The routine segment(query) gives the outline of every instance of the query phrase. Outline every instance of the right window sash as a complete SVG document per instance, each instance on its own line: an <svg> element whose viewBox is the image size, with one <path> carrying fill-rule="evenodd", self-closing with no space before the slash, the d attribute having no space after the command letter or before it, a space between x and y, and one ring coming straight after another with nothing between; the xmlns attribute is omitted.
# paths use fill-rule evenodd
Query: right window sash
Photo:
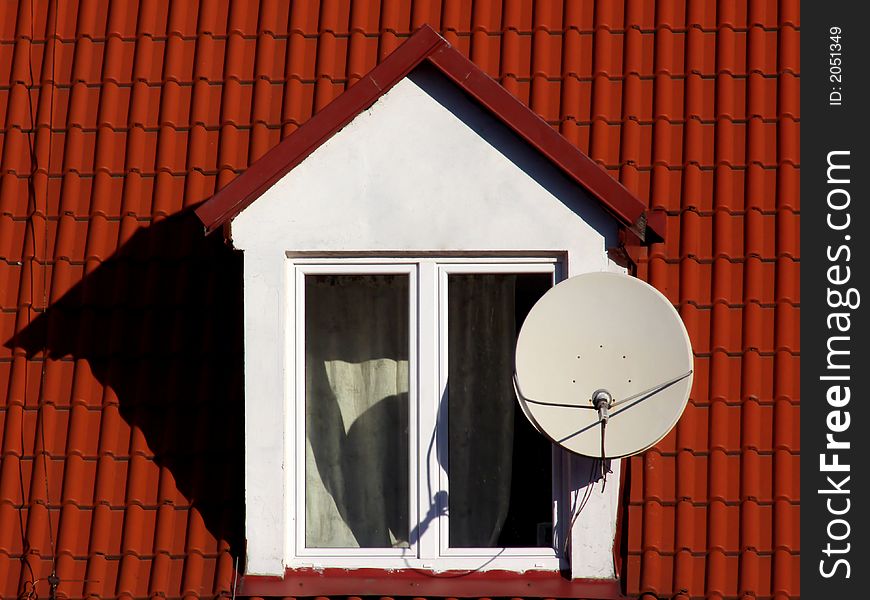
<svg viewBox="0 0 870 600"><path fill-rule="evenodd" d="M562 515L570 491L562 476L561 452L531 426L517 403L512 384L516 340L526 315L537 300L558 281L558 265L554 262L439 264L440 401L435 435L438 441L441 472L440 502L447 518L441 520L441 556L502 556L529 557L535 567L558 567L560 558L557 549L563 547Z"/></svg>

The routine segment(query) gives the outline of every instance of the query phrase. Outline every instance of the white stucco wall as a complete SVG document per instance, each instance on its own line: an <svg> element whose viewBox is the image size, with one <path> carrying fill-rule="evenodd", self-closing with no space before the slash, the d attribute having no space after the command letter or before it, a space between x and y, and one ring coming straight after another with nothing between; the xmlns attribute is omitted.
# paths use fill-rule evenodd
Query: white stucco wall
<svg viewBox="0 0 870 600"><path fill-rule="evenodd" d="M396 86L313 153L236 218L232 224L233 243L245 254L246 445L247 573L281 575L292 551L293 529L288 470L293 468L284 445L284 428L288 420L284 373L285 310L290 300L283 268L287 252L445 251L567 251L569 277L583 272L620 269L607 258L606 248L616 244L616 223L580 188L434 71L421 68ZM612 543L614 538L618 485L610 484L604 494L596 492L575 526L572 571L580 577L613 577Z"/></svg>

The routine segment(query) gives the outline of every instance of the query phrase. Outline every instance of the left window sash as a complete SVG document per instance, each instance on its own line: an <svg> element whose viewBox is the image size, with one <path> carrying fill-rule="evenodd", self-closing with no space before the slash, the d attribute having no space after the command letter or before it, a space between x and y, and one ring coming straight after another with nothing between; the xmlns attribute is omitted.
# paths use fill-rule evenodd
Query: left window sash
<svg viewBox="0 0 870 600"><path fill-rule="evenodd" d="M350 556L417 557L417 544L410 534L417 520L418 504L413 485L417 478L417 266L413 264L296 264L291 265L294 306L289 324L287 373L293 373L287 392L291 401L287 431L293 432L286 463L295 466L289 472L288 515L296 515L292 523L296 557L327 557Z"/></svg>

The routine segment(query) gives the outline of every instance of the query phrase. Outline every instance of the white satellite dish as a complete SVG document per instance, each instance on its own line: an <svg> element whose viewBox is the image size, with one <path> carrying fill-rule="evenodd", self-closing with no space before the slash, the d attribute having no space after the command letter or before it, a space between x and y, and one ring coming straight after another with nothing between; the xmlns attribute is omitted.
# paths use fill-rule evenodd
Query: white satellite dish
<svg viewBox="0 0 870 600"><path fill-rule="evenodd" d="M636 278L614 273L599 272L581 275L565 280L549 290L535 305L525 319L517 343L515 384L519 403L524 413L536 429L569 451L596 458L618 458L642 452L661 440L676 424L686 405L692 383L693 362L691 345L685 326L673 306L658 290Z"/></svg>

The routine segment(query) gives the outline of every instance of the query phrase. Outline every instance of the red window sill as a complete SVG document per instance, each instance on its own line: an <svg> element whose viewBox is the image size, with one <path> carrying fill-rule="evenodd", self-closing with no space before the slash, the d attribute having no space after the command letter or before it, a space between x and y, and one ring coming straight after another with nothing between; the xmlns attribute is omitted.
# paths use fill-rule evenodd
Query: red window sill
<svg viewBox="0 0 870 600"><path fill-rule="evenodd" d="M288 569L283 578L264 576L243 576L238 594L242 596L362 596L523 597L527 596L556 598L579 597L591 599L614 600L623 598L618 580L571 580L559 573L541 572L518 573L505 571L491 571L470 573L460 572L446 572L436 573L419 570L341 569Z"/></svg>

